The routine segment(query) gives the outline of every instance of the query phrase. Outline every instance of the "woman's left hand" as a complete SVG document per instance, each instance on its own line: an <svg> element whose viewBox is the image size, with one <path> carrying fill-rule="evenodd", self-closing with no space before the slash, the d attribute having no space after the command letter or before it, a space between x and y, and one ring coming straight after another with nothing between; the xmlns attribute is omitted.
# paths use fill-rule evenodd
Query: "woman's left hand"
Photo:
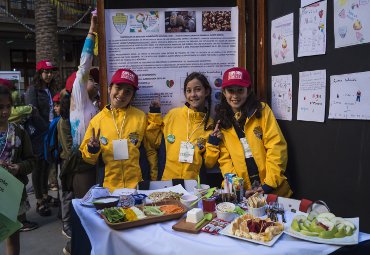
<svg viewBox="0 0 370 255"><path fill-rule="evenodd" d="M18 164L8 164L7 167L8 171L14 176L16 176L19 172L19 170L20 168Z"/></svg>

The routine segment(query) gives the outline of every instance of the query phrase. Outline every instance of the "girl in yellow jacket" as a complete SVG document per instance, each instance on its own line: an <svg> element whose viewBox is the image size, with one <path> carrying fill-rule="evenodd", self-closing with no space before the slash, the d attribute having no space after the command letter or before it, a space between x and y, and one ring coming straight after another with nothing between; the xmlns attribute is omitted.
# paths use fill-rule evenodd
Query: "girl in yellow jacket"
<svg viewBox="0 0 370 255"><path fill-rule="evenodd" d="M216 108L216 119L218 123L207 144L208 159L214 163L218 160L222 173L234 173L239 177L243 178L247 197L255 192L266 193L273 193L281 196L290 197L292 192L284 174L287 162L287 144L274 116L269 106L258 101L251 89L251 82L249 73L244 68L231 68L226 71L223 76L222 89L223 90L221 102ZM222 127L222 133L217 127Z"/></svg>
<svg viewBox="0 0 370 255"><path fill-rule="evenodd" d="M105 167L105 173L103 186L108 188L111 192L118 188L136 188L138 182L142 181L142 176L139 161L140 154L139 149L142 141L146 150L149 161L150 161L155 152L150 147L145 138L145 131L147 127L147 119L145 113L138 109L130 105L130 103L134 97L136 90L138 90L138 76L132 71L128 69L120 69L113 75L109 90L110 100L111 104L107 106L91 120L80 148L83 159L88 163L95 165L101 152ZM152 179L156 179L156 169L152 168L151 173ZM150 162L151 165L155 165Z"/></svg>
<svg viewBox="0 0 370 255"><path fill-rule="evenodd" d="M206 142L212 130L210 126L214 122L210 119L211 97L211 87L206 77L202 74L193 72L187 77L184 83L184 93L186 100L186 104L182 107L176 108L169 111L164 118L161 117L159 100L152 102L148 116L149 125L147 131L148 137L155 148L159 148L162 141L162 136L165 143L166 159L162 180L179 179L196 179L198 175L203 162L203 155L205 151ZM206 167L210 167L207 161L205 163Z"/></svg>

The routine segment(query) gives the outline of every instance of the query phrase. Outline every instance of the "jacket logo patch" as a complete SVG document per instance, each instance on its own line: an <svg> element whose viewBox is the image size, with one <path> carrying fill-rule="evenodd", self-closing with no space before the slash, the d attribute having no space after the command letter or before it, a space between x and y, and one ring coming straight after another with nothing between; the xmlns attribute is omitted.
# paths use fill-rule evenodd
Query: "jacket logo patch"
<svg viewBox="0 0 370 255"><path fill-rule="evenodd" d="M139 135L137 132L133 132L129 134L129 139L131 143L135 145L137 144L139 140L138 141Z"/></svg>
<svg viewBox="0 0 370 255"><path fill-rule="evenodd" d="M205 148L206 140L203 138L201 137L197 139L197 145L200 150L203 150Z"/></svg>
<svg viewBox="0 0 370 255"><path fill-rule="evenodd" d="M258 127L255 127L253 131L257 138L262 139L262 129L259 125Z"/></svg>

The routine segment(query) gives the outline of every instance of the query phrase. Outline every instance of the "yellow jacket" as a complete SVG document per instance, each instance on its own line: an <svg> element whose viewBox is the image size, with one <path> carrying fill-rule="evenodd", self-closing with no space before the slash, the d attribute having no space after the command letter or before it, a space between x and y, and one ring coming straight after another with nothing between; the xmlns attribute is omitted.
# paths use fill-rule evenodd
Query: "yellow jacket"
<svg viewBox="0 0 370 255"><path fill-rule="evenodd" d="M166 151L166 162L162 180L178 179L197 179L203 160L203 155L205 152L205 146L212 129L210 128L206 132L204 129L205 113L201 112L196 112L185 105L185 106L173 109L168 112L163 119L161 113L148 113L148 122L147 135L153 147L159 148L163 136L164 136ZM179 161L180 144L187 141L187 124L189 131L190 141L195 147L193 163L183 163ZM214 122L211 118L208 121L208 127ZM173 144L169 141L172 134L174 138ZM206 161L205 163L206 167L212 166Z"/></svg>
<svg viewBox="0 0 370 255"><path fill-rule="evenodd" d="M139 159L140 155L139 148L143 141L151 168L151 179L154 180L157 178L157 163L152 160L156 160L156 152L149 145L146 141L145 135L145 131L147 127L147 119L145 113L135 107L131 106L125 109L115 109L111 111L108 105L91 120L80 148L83 159L90 164L96 164L96 163L101 152L105 167L105 173L103 186L108 188L111 192L117 188L136 188L138 182L142 181L142 175L139 163ZM119 139L113 118L112 111L114 114L118 129L120 127L125 115L126 115L121 138L127 139L129 159L125 160L113 160L113 140ZM93 154L88 151L87 145L92 135L92 128L95 128L95 135L100 128L100 149L97 153Z"/></svg>
<svg viewBox="0 0 370 255"><path fill-rule="evenodd" d="M245 121L244 131L254 159L258 168L261 184L266 184L274 189L273 193L277 194L280 196L290 197L292 192L284 174L287 162L287 144L270 107L266 104L262 103L262 118L256 118L255 113ZM207 143L207 155L211 159L207 159L215 164L218 160L223 175L226 173L235 173L239 177L244 178L244 189L251 189L251 185L248 174L243 148L234 127L222 131L223 135L222 141L218 146L213 144Z"/></svg>

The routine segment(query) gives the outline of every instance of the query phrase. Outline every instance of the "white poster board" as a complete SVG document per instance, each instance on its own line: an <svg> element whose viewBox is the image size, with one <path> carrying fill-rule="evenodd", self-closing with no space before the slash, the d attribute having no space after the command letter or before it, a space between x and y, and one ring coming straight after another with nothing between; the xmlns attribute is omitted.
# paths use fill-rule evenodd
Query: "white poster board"
<svg viewBox="0 0 370 255"><path fill-rule="evenodd" d="M337 75L330 76L330 99L329 118L334 119L361 119L370 120L370 71L367 72L363 72Z"/></svg>
<svg viewBox="0 0 370 255"><path fill-rule="evenodd" d="M317 70L313 71L299 72L299 88L298 99L297 116L297 120L309 121L324 122L325 116L325 109L326 87L326 70Z"/></svg>
<svg viewBox="0 0 370 255"><path fill-rule="evenodd" d="M294 61L294 46L293 41L294 43L293 18L293 13L289 14L274 20L272 20L271 27L271 51L272 65L275 65Z"/></svg>
<svg viewBox="0 0 370 255"><path fill-rule="evenodd" d="M370 0L334 0L334 28L335 44L335 48L345 47L347 46L361 44L370 42Z"/></svg>
<svg viewBox="0 0 370 255"><path fill-rule="evenodd" d="M222 7L185 8L158 8L149 10L139 9L105 9L106 48L107 62L107 78L109 83L114 72L120 68L129 68L139 75L139 89L133 105L147 112L151 101L156 98L159 92L161 96L161 109L164 114L173 107L182 106L185 101L183 89L183 84L187 75L195 71L205 73L213 89L212 96L213 103L219 102L221 95L221 84L223 72L227 69L238 65L238 7Z"/></svg>
<svg viewBox="0 0 370 255"><path fill-rule="evenodd" d="M287 120L292 121L292 75L280 75L278 76L272 76L272 88L271 103L272 109L276 118L282 120Z"/></svg>
<svg viewBox="0 0 370 255"><path fill-rule="evenodd" d="M325 54L326 50L326 28L327 6L327 1L325 0L300 9L299 34L298 53L298 57L317 55Z"/></svg>

